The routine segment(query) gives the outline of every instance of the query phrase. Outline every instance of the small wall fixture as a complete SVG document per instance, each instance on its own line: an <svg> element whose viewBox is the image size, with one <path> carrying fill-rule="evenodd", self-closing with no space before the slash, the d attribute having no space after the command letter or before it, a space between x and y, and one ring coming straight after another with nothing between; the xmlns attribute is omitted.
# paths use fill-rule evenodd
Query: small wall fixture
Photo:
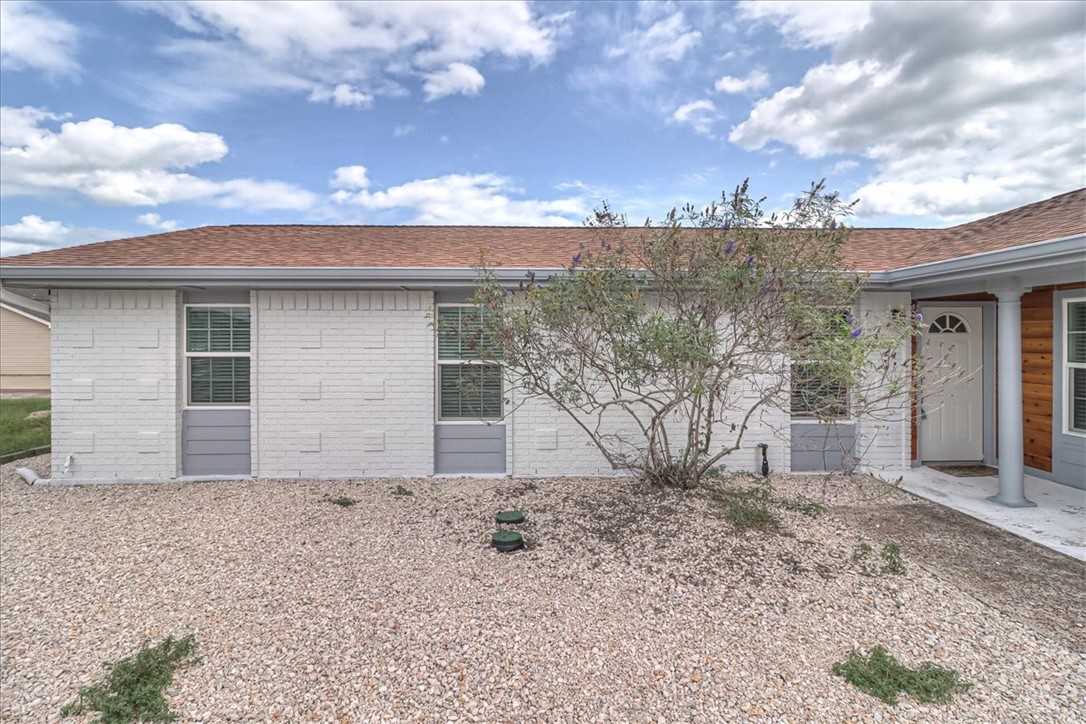
<svg viewBox="0 0 1086 724"><path fill-rule="evenodd" d="M760 469L763 477L769 477L770 471L767 455L768 445L764 443L761 443L756 446L759 452L760 460L761 464Z"/></svg>

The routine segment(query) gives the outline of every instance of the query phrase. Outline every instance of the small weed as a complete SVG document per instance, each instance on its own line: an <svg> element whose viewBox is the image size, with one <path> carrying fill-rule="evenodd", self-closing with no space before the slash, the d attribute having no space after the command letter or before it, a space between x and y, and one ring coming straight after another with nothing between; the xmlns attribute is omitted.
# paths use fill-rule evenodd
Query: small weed
<svg viewBox="0 0 1086 724"><path fill-rule="evenodd" d="M770 487L766 485L759 485L748 489L721 487L715 491L715 499L724 506L723 516L739 528L767 530L776 528L779 522L770 510L771 506L798 512L809 517L817 517L826 512L825 505L803 497L789 498L774 498Z"/></svg>
<svg viewBox="0 0 1086 724"><path fill-rule="evenodd" d="M393 495L400 496L412 496L415 494L412 490L405 487L401 485L397 485L394 491L393 490Z"/></svg>
<svg viewBox="0 0 1086 724"><path fill-rule="evenodd" d="M801 496L796 498L789 498L777 499L773 502L785 509L798 512L809 517L817 517L825 513L826 509L824 505L816 501L809 500Z"/></svg>
<svg viewBox="0 0 1086 724"><path fill-rule="evenodd" d="M883 561L882 572L897 575L903 575L907 572L902 558L900 546L896 542L891 542L884 545L881 551L880 555Z"/></svg>
<svg viewBox="0 0 1086 724"><path fill-rule="evenodd" d="M169 636L156 646L149 648L145 642L136 655L104 666L110 671L104 682L80 689L77 700L64 706L60 713L61 717L78 716L90 710L99 712L99 724L125 724L136 721L159 722L173 721L176 716L169 708L161 692L172 682L174 672L178 669L200 663L200 659L195 657L196 641L192 634L178 640Z"/></svg>
<svg viewBox="0 0 1086 724"><path fill-rule="evenodd" d="M768 530L776 527L778 522L775 516L770 512L769 507L773 502L770 492L767 488L758 487L743 489L719 489L716 493L716 498L723 506L723 516L736 527L742 529Z"/></svg>
<svg viewBox="0 0 1086 724"><path fill-rule="evenodd" d="M873 552L872 546L865 541L861 540L856 547L852 557L853 561L860 561L864 559Z"/></svg>
<svg viewBox="0 0 1086 724"><path fill-rule="evenodd" d="M929 661L922 664L917 669L911 669L901 664L880 645L871 649L866 659L859 651L852 651L845 661L833 665L832 673L843 678L862 691L883 701L892 706L896 704L900 693L906 693L925 703L949 703L954 693L967 691L973 685L962 680L958 672L940 667Z"/></svg>
<svg viewBox="0 0 1086 724"><path fill-rule="evenodd" d="M331 499L328 501L335 505L346 508L354 505L358 502L354 499L343 496Z"/></svg>

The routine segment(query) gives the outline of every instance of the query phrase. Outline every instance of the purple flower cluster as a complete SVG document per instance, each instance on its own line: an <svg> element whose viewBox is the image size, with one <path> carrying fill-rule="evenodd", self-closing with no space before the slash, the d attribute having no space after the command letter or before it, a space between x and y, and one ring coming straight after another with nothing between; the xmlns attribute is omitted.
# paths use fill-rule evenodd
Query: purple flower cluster
<svg viewBox="0 0 1086 724"><path fill-rule="evenodd" d="M856 327L851 331L849 336L853 339L858 339L863 333L863 327Z"/></svg>

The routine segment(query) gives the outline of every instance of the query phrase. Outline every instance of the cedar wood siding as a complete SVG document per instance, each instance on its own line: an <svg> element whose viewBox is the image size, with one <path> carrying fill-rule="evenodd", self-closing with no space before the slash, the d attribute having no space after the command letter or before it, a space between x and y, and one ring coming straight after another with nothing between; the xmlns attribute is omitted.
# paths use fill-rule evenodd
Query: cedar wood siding
<svg viewBox="0 0 1086 724"><path fill-rule="evenodd" d="M50 327L5 308L0 308L0 390L6 392L36 390L48 390L50 386Z"/></svg>
<svg viewBox="0 0 1086 724"><path fill-rule="evenodd" d="M1036 288L1022 297L1022 371L1023 407L1024 465L1038 470L1052 473L1053 440L1054 368L1055 339L1054 334L1054 291L1086 288L1086 282Z"/></svg>
<svg viewBox="0 0 1086 724"><path fill-rule="evenodd" d="M1053 287L1043 287L1023 295L1021 302L1022 326L1022 376L1024 464L1028 467L1047 472L1052 472L1053 372L1054 339L1053 334Z"/></svg>
<svg viewBox="0 0 1086 724"><path fill-rule="evenodd" d="M1021 298L1022 329L1022 365L1024 465L1045 472L1052 472L1054 381L1053 377L1054 347L1054 317L1053 294L1058 290L1086 288L1086 282L1036 288ZM995 296L987 294L972 294L919 301L995 301ZM917 423L914 396L911 441L912 460L918 460ZM998 408L990 412L995 420Z"/></svg>

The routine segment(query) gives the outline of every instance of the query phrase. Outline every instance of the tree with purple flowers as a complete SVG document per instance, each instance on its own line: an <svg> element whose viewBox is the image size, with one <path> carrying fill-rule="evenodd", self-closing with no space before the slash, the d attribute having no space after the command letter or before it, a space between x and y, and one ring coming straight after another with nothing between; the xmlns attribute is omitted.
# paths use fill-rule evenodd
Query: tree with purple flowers
<svg viewBox="0 0 1086 724"><path fill-rule="evenodd" d="M513 291L483 260L474 301L484 309L481 355L501 360L509 389L522 400L543 398L570 416L614 469L631 472L652 483L689 488L742 447L749 428L765 416L786 419L799 401L810 418L831 420L846 412L854 417L908 404L914 366L908 346L919 325L908 309L858 320L858 300L867 278L849 268L842 253L852 206L816 183L785 213L767 215L744 183L703 210L690 205L671 211L661 223L631 227L624 216L604 205L586 224L596 231L594 241L573 253L564 272L543 278L530 271Z"/></svg>

